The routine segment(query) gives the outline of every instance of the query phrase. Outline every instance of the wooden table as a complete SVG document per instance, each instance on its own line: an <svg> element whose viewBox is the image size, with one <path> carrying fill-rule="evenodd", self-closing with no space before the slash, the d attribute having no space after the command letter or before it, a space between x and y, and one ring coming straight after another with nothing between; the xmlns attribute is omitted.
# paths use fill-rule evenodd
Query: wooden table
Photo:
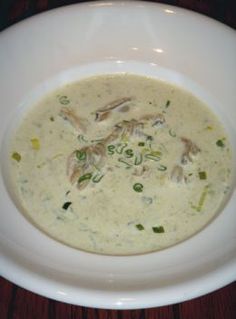
<svg viewBox="0 0 236 319"><path fill-rule="evenodd" d="M214 292L196 299L174 305L149 309L131 310L109 310L95 309L75 306L51 300L40 296L25 290L0 277L0 319L87 319L123 319L207 319L236 319L236 282ZM1 30L25 18L46 10L64 5L83 1L59 0L0 0L0 30ZM205 14L222 22L236 29L236 0L171 0L169 1L155 1L187 8Z"/></svg>

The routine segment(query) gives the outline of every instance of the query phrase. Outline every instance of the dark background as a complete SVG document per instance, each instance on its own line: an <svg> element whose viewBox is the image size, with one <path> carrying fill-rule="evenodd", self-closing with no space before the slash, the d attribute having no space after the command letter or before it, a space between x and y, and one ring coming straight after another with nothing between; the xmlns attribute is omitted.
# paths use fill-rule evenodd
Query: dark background
<svg viewBox="0 0 236 319"><path fill-rule="evenodd" d="M49 299L30 292L0 277L0 319L103 319L236 319L236 282L214 292L198 298L178 304L149 309L129 310L109 310L95 309L71 305ZM0 0L0 31L15 23L23 19L33 15L47 10L65 5L84 1L58 0ZM226 24L236 30L236 0L171 0L169 1L154 1L178 6L193 10L211 17Z"/></svg>
<svg viewBox="0 0 236 319"><path fill-rule="evenodd" d="M80 2L84 2L86 1L66 0L0 0L0 31L14 23L40 12L65 5ZM152 1L163 3L179 6L199 12L214 18L236 29L236 0L168 0L162 1Z"/></svg>

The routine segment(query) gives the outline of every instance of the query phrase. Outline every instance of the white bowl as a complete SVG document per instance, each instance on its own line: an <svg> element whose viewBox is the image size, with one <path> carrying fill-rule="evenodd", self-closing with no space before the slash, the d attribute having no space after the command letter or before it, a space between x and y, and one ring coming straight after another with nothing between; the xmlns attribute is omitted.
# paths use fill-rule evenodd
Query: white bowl
<svg viewBox="0 0 236 319"><path fill-rule="evenodd" d="M221 118L229 134L235 157L236 143L236 97L235 93L236 73L236 35L235 31L213 20L189 11L165 5L143 2L127 1L115 2L93 2L69 6L47 12L26 20L8 29L0 34L0 141L1 145L0 208L0 274L18 285L42 295L58 300L79 305L102 308L125 309L160 306L183 301L202 295L228 284L236 279L236 203L235 180L229 201L220 214L203 230L191 238L173 247L154 253L137 256L119 257L96 255L73 249L57 242L45 235L29 223L17 209L13 202L7 171L7 141L9 130L14 124L13 117L19 117L22 111L42 95L61 84L93 74L122 72L123 71L154 76L183 86L208 103Z"/></svg>

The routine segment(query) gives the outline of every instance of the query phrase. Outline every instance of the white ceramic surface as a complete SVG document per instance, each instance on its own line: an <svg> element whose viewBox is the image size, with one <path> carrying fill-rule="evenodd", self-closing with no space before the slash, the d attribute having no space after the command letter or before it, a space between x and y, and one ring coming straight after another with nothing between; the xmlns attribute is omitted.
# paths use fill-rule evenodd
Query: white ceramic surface
<svg viewBox="0 0 236 319"><path fill-rule="evenodd" d="M12 201L11 186L8 179L7 167L7 139L16 120L24 109L29 106L41 95L59 85L94 73L129 72L150 75L173 82L189 89L208 103L221 118L227 128L235 153L236 147L236 96L235 92L236 74L236 32L220 23L189 11L165 5L143 2L111 2L94 2L64 7L28 19L0 33L0 156L1 164L0 189L0 275L27 289L51 298L74 304L102 308L127 309L159 306L178 302L200 296L236 280L236 202L235 181L230 199L219 216L206 228L190 239L175 246L159 252L139 256L121 257L104 256L86 253L65 246L46 236L30 224L16 208Z"/></svg>

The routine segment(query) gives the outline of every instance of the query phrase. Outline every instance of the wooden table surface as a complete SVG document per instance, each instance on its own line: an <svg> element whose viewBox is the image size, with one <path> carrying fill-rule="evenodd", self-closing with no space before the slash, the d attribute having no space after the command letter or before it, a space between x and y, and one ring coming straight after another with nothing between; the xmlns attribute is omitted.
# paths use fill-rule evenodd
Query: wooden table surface
<svg viewBox="0 0 236 319"><path fill-rule="evenodd" d="M87 319L141 319L145 318L150 319L236 319L236 282L209 294L192 300L177 304L157 308L133 310L113 310L95 309L71 305L51 300L28 291L0 277L0 319ZM0 31L9 26L23 19L43 11L64 5L83 1L59 0L0 0ZM155 1L187 8L205 14L226 24L236 29L236 0L171 0L169 1Z"/></svg>

